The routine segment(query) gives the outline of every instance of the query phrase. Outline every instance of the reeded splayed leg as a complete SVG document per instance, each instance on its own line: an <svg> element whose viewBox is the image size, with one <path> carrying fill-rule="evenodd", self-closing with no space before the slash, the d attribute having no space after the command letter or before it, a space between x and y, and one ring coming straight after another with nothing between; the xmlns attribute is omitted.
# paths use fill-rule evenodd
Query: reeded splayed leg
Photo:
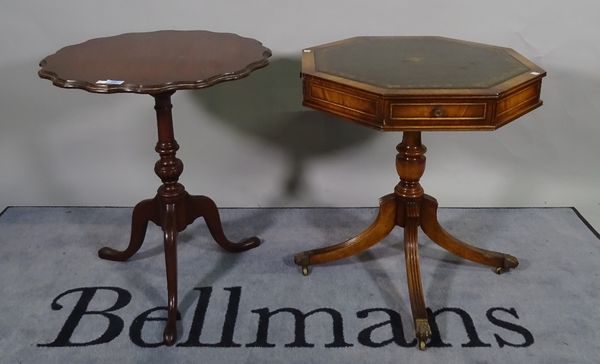
<svg viewBox="0 0 600 364"><path fill-rule="evenodd" d="M501 273L508 269L517 267L519 265L517 258L511 255L483 249L465 243L449 234L439 223L437 217L437 212L438 204L435 198L425 195L423 200L422 211L421 228L430 239L434 242L450 252L460 257L477 263L495 267L497 273Z"/></svg>
<svg viewBox="0 0 600 364"><path fill-rule="evenodd" d="M425 156L426 148L421 143L421 132L404 132L402 141L397 147L396 166L400 181L395 188L395 193L399 201L399 207L398 224L404 227L404 237L405 257L408 288L412 314L414 322L415 332L420 350L425 350L427 342L431 336L431 332L428 320L420 272L418 242L418 231L421 215L421 204L424 193L419 181L425 170Z"/></svg>
<svg viewBox="0 0 600 364"><path fill-rule="evenodd" d="M348 257L359 253L369 248L387 236L396 225L397 204L395 194L390 194L380 198L380 205L378 215L372 224L365 230L356 236L343 242L331 246L307 251L295 255L294 260L296 264L301 266L304 275L308 275L308 268L310 265L327 263Z"/></svg>
<svg viewBox="0 0 600 364"><path fill-rule="evenodd" d="M431 336L431 332L428 321L425 301L422 284L419 259L418 238L419 204L413 202L406 203L406 217L404 229L405 264L406 264L407 280L412 313L415 330L415 334L418 340L419 350L425 350L427 341Z"/></svg>

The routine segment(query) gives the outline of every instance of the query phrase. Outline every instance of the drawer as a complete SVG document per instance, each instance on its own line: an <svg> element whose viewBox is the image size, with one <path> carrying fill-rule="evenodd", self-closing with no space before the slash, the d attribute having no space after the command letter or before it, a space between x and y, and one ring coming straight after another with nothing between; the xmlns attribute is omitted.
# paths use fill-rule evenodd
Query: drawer
<svg viewBox="0 0 600 364"><path fill-rule="evenodd" d="M434 119L445 120L486 120L486 103L390 103L390 120L430 120Z"/></svg>

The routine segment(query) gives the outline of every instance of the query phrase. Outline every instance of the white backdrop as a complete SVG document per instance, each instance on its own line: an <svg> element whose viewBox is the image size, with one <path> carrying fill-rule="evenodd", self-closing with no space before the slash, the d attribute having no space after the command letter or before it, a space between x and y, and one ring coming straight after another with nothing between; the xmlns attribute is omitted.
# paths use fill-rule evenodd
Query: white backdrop
<svg viewBox="0 0 600 364"><path fill-rule="evenodd" d="M298 74L301 48L358 35L439 35L511 47L533 60L548 72L541 91L545 106L494 132L424 133L423 139L428 148L428 167L422 181L427 192L437 197L442 206L577 206L596 227L600 227L600 122L600 3L596 0L563 2L535 1L430 0L417 2L336 0L324 1L255 0L251 1L62 1L0 1L0 208L9 205L109 205L130 206L139 200L153 196L159 182L153 171L156 132L152 97L143 95L96 95L77 90L62 90L36 77L38 60L62 47L92 38L126 32L165 29L203 29L232 32L258 39L273 50L272 64L243 80L219 85L206 90L177 92L173 98L176 136L182 147L179 154L186 167L181 179L191 193L210 195L221 206L375 206L379 196L391 192L398 179L394 167L395 146L401 139L400 133L379 133L302 107ZM227 104L233 96L235 107Z"/></svg>

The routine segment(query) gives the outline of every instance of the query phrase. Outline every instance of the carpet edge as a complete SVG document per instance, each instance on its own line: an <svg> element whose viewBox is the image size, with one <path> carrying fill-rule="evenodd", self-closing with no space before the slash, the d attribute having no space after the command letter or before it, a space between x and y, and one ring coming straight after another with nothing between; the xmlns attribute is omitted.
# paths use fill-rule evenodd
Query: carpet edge
<svg viewBox="0 0 600 364"><path fill-rule="evenodd" d="M578 216L581 221L592 233L596 238L600 240L600 234L585 218L577 209L576 207L571 207L571 208L576 215Z"/></svg>

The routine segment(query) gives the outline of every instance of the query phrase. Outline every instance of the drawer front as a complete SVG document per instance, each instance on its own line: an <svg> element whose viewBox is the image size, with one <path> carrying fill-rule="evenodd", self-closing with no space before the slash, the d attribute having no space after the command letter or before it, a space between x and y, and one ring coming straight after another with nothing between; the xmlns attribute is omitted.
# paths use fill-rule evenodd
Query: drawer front
<svg viewBox="0 0 600 364"><path fill-rule="evenodd" d="M395 121L424 120L482 120L486 120L487 103L392 103L390 106L390 119Z"/></svg>

